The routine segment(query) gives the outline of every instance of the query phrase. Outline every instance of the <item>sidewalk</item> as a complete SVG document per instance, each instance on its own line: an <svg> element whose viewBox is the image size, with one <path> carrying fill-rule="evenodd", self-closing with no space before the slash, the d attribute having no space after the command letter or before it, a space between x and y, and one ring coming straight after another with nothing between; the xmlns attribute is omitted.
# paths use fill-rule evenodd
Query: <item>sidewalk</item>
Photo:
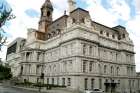
<svg viewBox="0 0 140 93"><path fill-rule="evenodd" d="M41 93L78 93L78 92L70 90L59 88L60 89L56 88L50 90L46 90L44 87L42 90L41 88ZM12 86L14 88L22 89L32 91L39 92L39 89L37 88L28 88L24 87Z"/></svg>

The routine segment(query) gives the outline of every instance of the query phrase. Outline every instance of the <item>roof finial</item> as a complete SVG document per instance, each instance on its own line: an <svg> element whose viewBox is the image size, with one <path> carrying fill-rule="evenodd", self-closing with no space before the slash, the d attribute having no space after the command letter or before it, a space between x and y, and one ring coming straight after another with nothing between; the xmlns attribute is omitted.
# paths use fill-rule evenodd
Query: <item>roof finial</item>
<svg viewBox="0 0 140 93"><path fill-rule="evenodd" d="M66 9L64 12L64 15L66 15Z"/></svg>

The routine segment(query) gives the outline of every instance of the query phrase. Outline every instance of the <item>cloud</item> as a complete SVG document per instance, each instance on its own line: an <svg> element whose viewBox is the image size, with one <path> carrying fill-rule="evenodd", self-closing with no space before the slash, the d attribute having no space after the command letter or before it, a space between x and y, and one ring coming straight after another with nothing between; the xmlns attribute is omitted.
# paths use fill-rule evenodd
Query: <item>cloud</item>
<svg viewBox="0 0 140 93"><path fill-rule="evenodd" d="M24 11L26 12L25 13L32 18L33 17L34 18L35 17L39 17L39 14L36 10L32 9L28 9Z"/></svg>
<svg viewBox="0 0 140 93"><path fill-rule="evenodd" d="M84 2L88 3L86 4L88 5L87 10L90 11L90 14L93 20L94 21L98 22L111 27L117 24L117 18L116 17L111 14L113 13L111 13L106 9L102 6L101 1L102 0L88 0Z"/></svg>

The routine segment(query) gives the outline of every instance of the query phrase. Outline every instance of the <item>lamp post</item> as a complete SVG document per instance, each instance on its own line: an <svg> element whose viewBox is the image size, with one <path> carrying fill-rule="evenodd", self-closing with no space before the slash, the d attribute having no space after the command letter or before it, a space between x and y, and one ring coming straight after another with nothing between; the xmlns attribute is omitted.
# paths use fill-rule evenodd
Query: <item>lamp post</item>
<svg viewBox="0 0 140 93"><path fill-rule="evenodd" d="M44 73L41 73L40 78L39 88L39 92L41 92L41 88L44 83Z"/></svg>

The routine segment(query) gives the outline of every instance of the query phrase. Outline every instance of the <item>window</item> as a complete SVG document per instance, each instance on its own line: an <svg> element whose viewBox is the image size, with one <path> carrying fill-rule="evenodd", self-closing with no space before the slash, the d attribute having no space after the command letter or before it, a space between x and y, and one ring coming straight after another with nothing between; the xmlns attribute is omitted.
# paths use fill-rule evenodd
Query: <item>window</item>
<svg viewBox="0 0 140 93"><path fill-rule="evenodd" d="M71 78L68 78L68 86L71 86Z"/></svg>
<svg viewBox="0 0 140 93"><path fill-rule="evenodd" d="M57 85L59 85L59 78L57 78Z"/></svg>
<svg viewBox="0 0 140 93"><path fill-rule="evenodd" d="M111 68L111 74L114 74L114 69L112 65Z"/></svg>
<svg viewBox="0 0 140 93"><path fill-rule="evenodd" d="M135 80L133 80L133 87L135 87Z"/></svg>
<svg viewBox="0 0 140 93"><path fill-rule="evenodd" d="M39 74L39 67L41 66L37 65L36 68L36 74Z"/></svg>
<svg viewBox="0 0 140 93"><path fill-rule="evenodd" d="M91 89L94 89L94 79L91 79Z"/></svg>
<svg viewBox="0 0 140 93"><path fill-rule="evenodd" d="M100 31L100 34L103 34L103 31Z"/></svg>
<svg viewBox="0 0 140 93"><path fill-rule="evenodd" d="M92 46L90 46L89 49L89 54L92 55Z"/></svg>
<svg viewBox="0 0 140 93"><path fill-rule="evenodd" d="M90 62L89 67L89 71L92 72L93 66L93 62Z"/></svg>
<svg viewBox="0 0 140 93"><path fill-rule="evenodd" d="M62 78L62 85L65 86L65 78Z"/></svg>
<svg viewBox="0 0 140 93"><path fill-rule="evenodd" d="M86 45L84 43L83 48L83 55L87 54L86 53Z"/></svg>
<svg viewBox="0 0 140 93"><path fill-rule="evenodd" d="M26 55L27 62L28 61L30 60L30 52L27 52Z"/></svg>
<svg viewBox="0 0 140 93"><path fill-rule="evenodd" d="M102 89L102 79L99 79L99 88Z"/></svg>
<svg viewBox="0 0 140 93"><path fill-rule="evenodd" d="M99 74L101 74L101 65L99 63L98 67L99 71Z"/></svg>
<svg viewBox="0 0 140 93"><path fill-rule="evenodd" d="M107 67L108 66L104 65L104 72L106 75L107 71Z"/></svg>
<svg viewBox="0 0 140 93"><path fill-rule="evenodd" d="M123 34L123 38L125 38L125 34Z"/></svg>
<svg viewBox="0 0 140 93"><path fill-rule="evenodd" d="M119 67L117 67L117 75L119 75Z"/></svg>
<svg viewBox="0 0 140 93"><path fill-rule="evenodd" d="M88 84L88 78L85 78L84 82L85 80L85 90L89 89L88 88L87 86Z"/></svg>
<svg viewBox="0 0 140 93"><path fill-rule="evenodd" d="M85 19L83 17L81 20L81 23L85 23Z"/></svg>
<svg viewBox="0 0 140 93"><path fill-rule="evenodd" d="M37 61L39 61L41 53L42 52L38 52L37 55Z"/></svg>
<svg viewBox="0 0 140 93"><path fill-rule="evenodd" d="M54 78L52 78L52 85L54 85Z"/></svg>
<svg viewBox="0 0 140 93"><path fill-rule="evenodd" d="M118 40L121 40L121 35L119 35L118 38Z"/></svg>
<svg viewBox="0 0 140 93"><path fill-rule="evenodd" d="M47 84L49 84L49 78L47 78Z"/></svg>
<svg viewBox="0 0 140 93"><path fill-rule="evenodd" d="M86 61L84 61L83 64L83 72L86 72Z"/></svg>
<svg viewBox="0 0 140 93"><path fill-rule="evenodd" d="M73 17L72 22L73 23L77 22L76 21Z"/></svg>
<svg viewBox="0 0 140 93"><path fill-rule="evenodd" d="M109 33L108 32L106 33L107 37L109 37Z"/></svg>
<svg viewBox="0 0 140 93"><path fill-rule="evenodd" d="M115 37L114 33L112 36L113 40Z"/></svg>

